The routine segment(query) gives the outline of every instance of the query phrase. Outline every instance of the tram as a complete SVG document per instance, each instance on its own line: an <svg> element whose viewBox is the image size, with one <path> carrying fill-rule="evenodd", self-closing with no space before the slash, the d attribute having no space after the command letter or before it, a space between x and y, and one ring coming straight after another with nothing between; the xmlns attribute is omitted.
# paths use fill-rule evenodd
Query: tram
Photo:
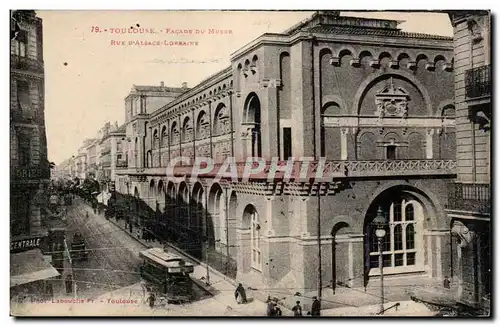
<svg viewBox="0 0 500 326"><path fill-rule="evenodd" d="M186 261L181 257L167 252L160 248L151 248L140 253L140 257L143 258L143 263L140 269L141 278L145 280L150 285L164 295L165 295L168 302L191 302L194 298L193 283L189 276L194 270L194 266Z"/></svg>

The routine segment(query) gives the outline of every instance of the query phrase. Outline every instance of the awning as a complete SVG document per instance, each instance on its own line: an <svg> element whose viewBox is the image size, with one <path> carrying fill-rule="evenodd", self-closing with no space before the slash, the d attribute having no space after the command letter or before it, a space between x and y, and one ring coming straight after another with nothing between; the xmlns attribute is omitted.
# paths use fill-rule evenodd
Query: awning
<svg viewBox="0 0 500 326"><path fill-rule="evenodd" d="M42 252L38 249L31 250L13 254L10 255L10 287L16 286L41 280L49 279L61 275L51 264L44 260Z"/></svg>

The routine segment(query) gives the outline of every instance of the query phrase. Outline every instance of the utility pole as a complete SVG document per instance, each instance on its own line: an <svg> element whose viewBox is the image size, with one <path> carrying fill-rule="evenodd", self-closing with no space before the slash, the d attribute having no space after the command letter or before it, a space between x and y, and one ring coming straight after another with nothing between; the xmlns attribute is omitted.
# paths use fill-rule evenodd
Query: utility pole
<svg viewBox="0 0 500 326"><path fill-rule="evenodd" d="M317 231L318 253L318 298L321 302L322 290L322 260L321 239L321 199L320 194L321 188L321 184L322 183L318 182L317 195Z"/></svg>
<svg viewBox="0 0 500 326"><path fill-rule="evenodd" d="M229 202L228 193L228 187L226 184L224 187L225 195L224 193L225 205L225 217L226 233L225 231L226 237L226 274L229 275L229 259L230 255L229 242L229 221L228 223L229 215L228 206Z"/></svg>
<svg viewBox="0 0 500 326"><path fill-rule="evenodd" d="M205 229L206 249L206 284L209 285L210 283L209 262L209 247L208 226L208 212L207 214L208 208L208 187L204 187L205 199L205 207L204 211L205 219Z"/></svg>

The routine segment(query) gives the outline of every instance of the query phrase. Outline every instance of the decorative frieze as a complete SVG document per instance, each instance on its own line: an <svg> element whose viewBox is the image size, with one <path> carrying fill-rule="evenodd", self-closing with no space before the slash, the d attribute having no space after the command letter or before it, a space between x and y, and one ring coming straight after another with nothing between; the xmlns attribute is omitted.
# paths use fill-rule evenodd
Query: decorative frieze
<svg viewBox="0 0 500 326"><path fill-rule="evenodd" d="M378 68L380 67L380 63L379 60L370 60L369 65L374 68Z"/></svg>
<svg viewBox="0 0 500 326"><path fill-rule="evenodd" d="M435 63L431 63L429 62L425 64L425 69L431 71L435 70Z"/></svg>
<svg viewBox="0 0 500 326"><path fill-rule="evenodd" d="M398 68L399 66L399 62L396 60L391 60L389 63L389 67L392 68Z"/></svg>
<svg viewBox="0 0 500 326"><path fill-rule="evenodd" d="M453 69L453 64L451 62L447 62L443 64L442 69L445 71L452 71Z"/></svg>
<svg viewBox="0 0 500 326"><path fill-rule="evenodd" d="M332 57L329 61L330 65L335 66L340 66L340 58L338 57Z"/></svg>
<svg viewBox="0 0 500 326"><path fill-rule="evenodd" d="M407 64L407 68L411 70L413 70L417 68L417 63L414 61L409 62Z"/></svg>
<svg viewBox="0 0 500 326"><path fill-rule="evenodd" d="M351 59L350 61L350 65L354 67L359 67L361 64L359 59Z"/></svg>

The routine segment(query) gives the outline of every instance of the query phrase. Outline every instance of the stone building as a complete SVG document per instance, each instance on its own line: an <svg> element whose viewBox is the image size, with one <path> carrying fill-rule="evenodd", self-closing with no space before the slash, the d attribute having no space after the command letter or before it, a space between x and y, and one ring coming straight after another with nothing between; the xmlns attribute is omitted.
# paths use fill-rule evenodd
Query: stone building
<svg viewBox="0 0 500 326"><path fill-rule="evenodd" d="M450 221L445 209L449 182L456 176L453 43L451 38L400 31L397 21L346 17L327 12L318 12L309 19L280 34L264 34L231 55L231 65L180 94L156 110L147 109L148 93L138 102L126 100L128 167L117 171L116 191L134 196L138 202L146 203L156 214L157 234L167 240L173 239L182 248L225 272L231 269L231 276L257 288L280 288L288 292L301 292L339 283L354 287L371 286L379 279L378 256L370 223L380 206L390 223L385 241L384 264L388 282L402 277L415 282L422 280L440 280L450 272ZM248 157L263 157L268 170L273 159L298 161L302 157L312 158L309 172L317 170L320 156L326 158L325 172L332 180L323 181L312 178L284 180L281 173L272 178L253 176L248 180L214 179L214 174L206 174L194 180L175 181L165 172L169 162L180 157L213 157L216 171L228 157L234 157L240 170ZM175 176L189 176L193 163L179 162L174 171Z"/></svg>
<svg viewBox="0 0 500 326"><path fill-rule="evenodd" d="M491 13L486 11L458 11L449 13L454 29L455 83L457 158L457 180L449 194L448 208L447 212L450 220L450 226L457 241L453 241L453 264L452 277L458 281L457 297L460 302L477 307L489 309L491 288L492 251L490 216L491 218L491 167L490 163L491 149L492 86L491 59Z"/></svg>
<svg viewBox="0 0 500 326"><path fill-rule="evenodd" d="M116 168L126 166L126 161L124 155L123 143L125 139L125 125L118 127L117 122L113 126L108 121L101 131L99 143L100 151L100 161L98 167L99 174L97 178L101 185L102 189L107 189L110 183L114 183L115 179Z"/></svg>
<svg viewBox="0 0 500 326"><path fill-rule="evenodd" d="M50 209L49 204L50 165L47 156L47 146L45 125L43 41L43 28L42 21L33 10L13 10L11 14L10 95L10 248L10 290L11 298L21 294L32 299L51 298L52 294L60 292L62 284L59 277L71 270L61 253L64 249L64 234L66 226L58 214ZM49 259L53 266L49 264Z"/></svg>
<svg viewBox="0 0 500 326"><path fill-rule="evenodd" d="M30 10L18 10L12 12L11 24L10 85L10 163L11 170L10 187L10 215L11 237L43 234L40 207L41 203L37 203L37 194L44 191L50 179L50 171L47 156L47 149L44 114L44 74L42 20L36 16L35 12Z"/></svg>

